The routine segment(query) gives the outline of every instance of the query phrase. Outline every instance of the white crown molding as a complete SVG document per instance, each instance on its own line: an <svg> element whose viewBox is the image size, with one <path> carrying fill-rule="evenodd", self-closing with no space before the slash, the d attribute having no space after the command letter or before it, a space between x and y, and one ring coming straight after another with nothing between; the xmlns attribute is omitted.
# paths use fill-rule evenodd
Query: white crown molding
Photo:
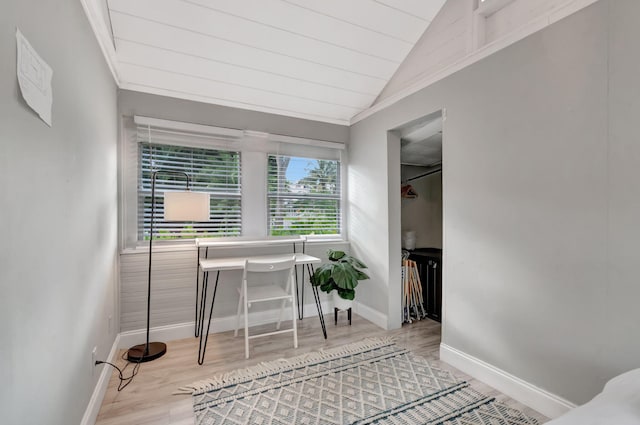
<svg viewBox="0 0 640 425"><path fill-rule="evenodd" d="M110 34L110 30L107 28L101 12L95 0L80 0L91 27L97 40L112 75L117 86L120 87L120 79L118 75L117 58L115 48Z"/></svg>
<svg viewBox="0 0 640 425"><path fill-rule="evenodd" d="M576 405L565 399L542 389L494 366L441 342L440 349L440 360L492 387L512 398L550 418L555 418L576 407Z"/></svg>
<svg viewBox="0 0 640 425"><path fill-rule="evenodd" d="M352 117L350 121L350 125L357 123L417 92L455 73L528 36L594 3L599 0L575 0L558 9L539 17L504 37L483 46L448 66L434 73L426 75L419 75L415 80L399 91L376 104Z"/></svg>
<svg viewBox="0 0 640 425"><path fill-rule="evenodd" d="M97 0L80 0L84 10L116 84L119 88L129 90L224 106L328 123L346 126L352 125L374 114L470 65L518 41L523 38L548 26L590 5L599 0L574 0L540 17L499 40L483 46L448 66L432 74L419 76L399 91L367 109L355 115L350 119L344 119L312 115L291 111L286 111L259 105L251 105L217 98L214 102L205 96L186 93L177 94L171 91L158 88L142 86L121 81L118 72L118 60L110 31L106 24ZM496 0L499 4L503 4L503 0ZM512 1L505 0L504 3Z"/></svg>
<svg viewBox="0 0 640 425"><path fill-rule="evenodd" d="M493 13L503 8L510 3L515 0L480 0L479 4L476 10L477 13L482 16L488 16Z"/></svg>

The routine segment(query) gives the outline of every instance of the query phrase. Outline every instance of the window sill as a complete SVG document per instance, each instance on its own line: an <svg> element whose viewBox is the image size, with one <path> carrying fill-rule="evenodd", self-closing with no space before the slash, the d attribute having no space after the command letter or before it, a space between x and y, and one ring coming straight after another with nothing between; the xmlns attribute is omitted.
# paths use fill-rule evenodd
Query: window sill
<svg viewBox="0 0 640 425"><path fill-rule="evenodd" d="M162 245L154 243L153 250L154 253L159 252L172 252L195 251L196 248L194 243L184 244L185 243L175 244L164 244ZM149 252L149 248L148 244L130 248L125 248L120 250L120 254L134 254L147 253Z"/></svg>
<svg viewBox="0 0 640 425"><path fill-rule="evenodd" d="M195 240L189 240L176 243L154 243L153 252L174 252L195 251L196 247ZM275 239L264 239L260 240L251 240L241 241L243 240L234 241L231 246L228 244L229 240L221 241L220 248L238 249L256 247L261 247L255 242L264 242L263 247L269 246L269 242L273 242ZM306 241L306 246L321 246L325 244L348 243L349 241L340 237L326 238L314 237ZM119 252L123 255L149 253L149 246L147 244L132 248L124 248ZM217 245L210 245L209 247L215 248Z"/></svg>

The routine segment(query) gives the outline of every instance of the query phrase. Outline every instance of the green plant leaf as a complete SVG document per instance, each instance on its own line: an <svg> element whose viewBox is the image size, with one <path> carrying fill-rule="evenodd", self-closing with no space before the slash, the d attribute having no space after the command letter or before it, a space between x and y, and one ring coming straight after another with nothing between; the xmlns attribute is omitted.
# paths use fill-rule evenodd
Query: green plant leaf
<svg viewBox="0 0 640 425"><path fill-rule="evenodd" d="M347 300L353 300L355 297L355 291L352 289L346 289L338 288L337 290L340 297Z"/></svg>
<svg viewBox="0 0 640 425"><path fill-rule="evenodd" d="M368 267L361 261L341 251L329 249L327 253L330 263L323 264L316 268L314 273L310 279L311 283L322 291L330 294L334 289L338 291L339 296L344 299L353 300L355 296L355 292L354 288L359 284L359 280L369 279L369 275L358 269Z"/></svg>
<svg viewBox="0 0 640 425"><path fill-rule="evenodd" d="M356 268L367 268L367 266L361 261L353 257L349 256L348 255L348 260L350 264Z"/></svg>
<svg viewBox="0 0 640 425"><path fill-rule="evenodd" d="M327 251L328 259L332 261L337 261L341 259L346 255L345 252L336 250L331 250L331 249Z"/></svg>
<svg viewBox="0 0 640 425"><path fill-rule="evenodd" d="M323 264L315 269L314 273L310 279L312 285L317 286L327 282L331 279L332 269L333 264Z"/></svg>
<svg viewBox="0 0 640 425"><path fill-rule="evenodd" d="M359 270L356 270L357 275L357 279L360 280L365 280L370 278L367 274Z"/></svg>
<svg viewBox="0 0 640 425"><path fill-rule="evenodd" d="M327 282L320 285L320 290L324 292L329 293L334 289L337 289L333 282Z"/></svg>
<svg viewBox="0 0 640 425"><path fill-rule="evenodd" d="M358 283L357 274L356 270L348 263L338 263L334 265L334 267L331 276L334 281L339 288L348 289L352 289L356 287Z"/></svg>

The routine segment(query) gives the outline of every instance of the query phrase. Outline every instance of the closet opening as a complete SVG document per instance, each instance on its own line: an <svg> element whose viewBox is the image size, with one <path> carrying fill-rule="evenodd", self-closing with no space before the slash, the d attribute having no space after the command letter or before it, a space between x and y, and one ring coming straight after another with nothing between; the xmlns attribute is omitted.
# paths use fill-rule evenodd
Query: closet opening
<svg viewBox="0 0 640 425"><path fill-rule="evenodd" d="M401 184L400 192L401 200L402 278L402 323L410 323L419 320L429 319L442 322L442 260L443 238L442 164L443 116L442 111L432 114L406 124L396 130L400 138Z"/></svg>

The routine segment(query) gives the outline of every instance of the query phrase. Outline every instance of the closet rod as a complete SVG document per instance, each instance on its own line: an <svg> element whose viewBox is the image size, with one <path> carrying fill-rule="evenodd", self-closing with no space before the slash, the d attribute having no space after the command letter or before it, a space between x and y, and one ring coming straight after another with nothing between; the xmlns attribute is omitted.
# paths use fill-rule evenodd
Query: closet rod
<svg viewBox="0 0 640 425"><path fill-rule="evenodd" d="M406 182L408 182L420 179L425 177L442 171L441 167L437 169L429 171L420 175L407 179Z"/></svg>

